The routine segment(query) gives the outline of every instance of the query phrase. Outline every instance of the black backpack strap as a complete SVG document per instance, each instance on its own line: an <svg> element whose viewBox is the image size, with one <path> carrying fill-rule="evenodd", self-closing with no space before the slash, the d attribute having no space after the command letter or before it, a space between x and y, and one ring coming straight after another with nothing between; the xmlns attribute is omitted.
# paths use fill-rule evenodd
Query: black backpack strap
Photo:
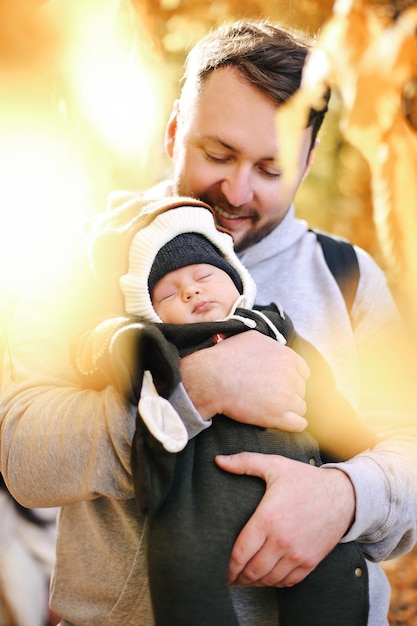
<svg viewBox="0 0 417 626"><path fill-rule="evenodd" d="M318 241L321 245L326 262L336 281L343 295L349 315L353 305L358 286L360 274L358 259L355 251L353 245L344 240L310 229L316 236Z"/></svg>

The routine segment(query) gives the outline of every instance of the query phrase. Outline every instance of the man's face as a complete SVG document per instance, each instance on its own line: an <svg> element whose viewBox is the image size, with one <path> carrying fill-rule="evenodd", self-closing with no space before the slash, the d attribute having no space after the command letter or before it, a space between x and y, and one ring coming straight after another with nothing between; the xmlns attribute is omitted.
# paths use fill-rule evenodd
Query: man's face
<svg viewBox="0 0 417 626"><path fill-rule="evenodd" d="M289 209L295 193L308 168L311 128L304 132L297 177L290 182L283 174L279 140L276 131L276 106L259 91L245 81L231 68L222 68L211 73L205 83L201 95L177 101L167 127L166 140L167 153L173 159L174 173L174 190L176 194L190 196L203 200L214 208L218 223L229 230L233 237L236 250L242 250L262 239L281 221Z"/></svg>

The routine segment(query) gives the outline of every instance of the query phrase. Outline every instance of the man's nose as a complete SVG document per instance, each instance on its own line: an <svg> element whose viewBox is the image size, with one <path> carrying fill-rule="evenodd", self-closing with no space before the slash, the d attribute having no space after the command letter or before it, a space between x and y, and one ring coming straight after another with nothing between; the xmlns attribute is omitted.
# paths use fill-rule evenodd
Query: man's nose
<svg viewBox="0 0 417 626"><path fill-rule="evenodd" d="M251 169L247 166L241 166L236 168L221 182L221 191L231 206L238 207L252 201L254 194Z"/></svg>

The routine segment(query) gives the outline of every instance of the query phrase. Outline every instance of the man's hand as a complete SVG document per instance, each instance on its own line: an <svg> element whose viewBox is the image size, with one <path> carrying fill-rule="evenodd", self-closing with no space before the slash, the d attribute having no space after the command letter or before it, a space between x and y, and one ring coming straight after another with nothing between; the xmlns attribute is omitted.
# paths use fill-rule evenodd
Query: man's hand
<svg viewBox="0 0 417 626"><path fill-rule="evenodd" d="M237 421L265 427L279 428L287 431L300 432L306 428L307 422L304 417L306 411L305 394L305 382L309 375L309 369L305 361L291 349L255 331L249 331L229 338L208 349L201 350L181 359L180 366L183 383L191 399L203 418L208 419L219 413Z"/></svg>
<svg viewBox="0 0 417 626"><path fill-rule="evenodd" d="M234 545L229 568L229 585L234 586L264 586L285 587L294 585L304 579L335 546L351 525L355 514L355 496L353 486L348 476L338 469L319 468L283 457L246 452L228 456L216 456L216 463L221 468L234 474L246 474L260 477L266 481L266 491L255 512L241 532Z"/></svg>

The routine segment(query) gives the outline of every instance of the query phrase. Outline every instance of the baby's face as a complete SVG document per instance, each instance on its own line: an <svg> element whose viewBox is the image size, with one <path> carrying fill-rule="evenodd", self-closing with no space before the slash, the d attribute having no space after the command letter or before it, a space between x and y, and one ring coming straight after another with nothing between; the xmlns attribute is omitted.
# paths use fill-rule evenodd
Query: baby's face
<svg viewBox="0 0 417 626"><path fill-rule="evenodd" d="M214 266L206 264L193 264L170 272L157 282L153 289L151 296L153 306L156 312L163 322L170 323L193 323L207 321L216 321L224 318L229 314L238 296L239 292L230 276L224 271Z"/></svg>

